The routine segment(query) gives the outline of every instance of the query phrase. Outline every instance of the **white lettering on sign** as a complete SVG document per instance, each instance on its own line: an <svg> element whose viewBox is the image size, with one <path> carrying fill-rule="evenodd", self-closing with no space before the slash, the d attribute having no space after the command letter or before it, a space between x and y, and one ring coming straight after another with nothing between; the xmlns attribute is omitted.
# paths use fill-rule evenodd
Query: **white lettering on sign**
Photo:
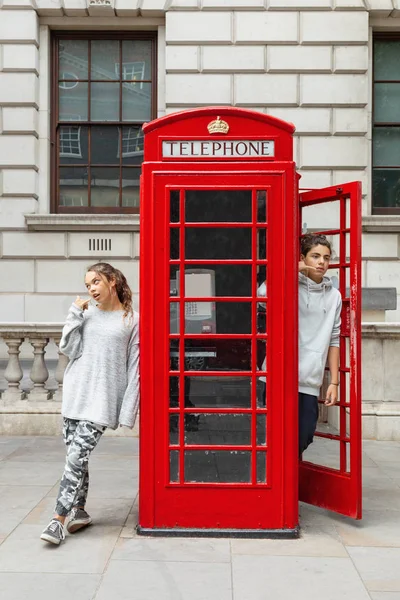
<svg viewBox="0 0 400 600"><path fill-rule="evenodd" d="M208 157L215 158L220 157L224 158L229 157L274 157L275 145L274 140L223 140L219 141L213 140L199 140L187 141L183 140L175 141L166 141L164 140L162 144L162 153L163 157L172 158L181 158L186 157L190 158L197 157Z"/></svg>

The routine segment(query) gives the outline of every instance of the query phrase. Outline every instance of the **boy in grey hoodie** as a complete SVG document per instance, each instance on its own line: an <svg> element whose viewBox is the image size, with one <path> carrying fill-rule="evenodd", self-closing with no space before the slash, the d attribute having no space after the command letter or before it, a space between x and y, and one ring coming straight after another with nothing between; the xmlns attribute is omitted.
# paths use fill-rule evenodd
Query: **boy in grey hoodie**
<svg viewBox="0 0 400 600"><path fill-rule="evenodd" d="M339 291L333 287L330 278L325 275L331 259L331 245L324 235L307 234L301 238L301 254L299 266L299 455L301 455L312 442L318 420L318 399L323 380L326 363L328 363L330 374L330 384L326 394L325 405L332 406L337 402L339 381L339 351L342 301Z"/></svg>

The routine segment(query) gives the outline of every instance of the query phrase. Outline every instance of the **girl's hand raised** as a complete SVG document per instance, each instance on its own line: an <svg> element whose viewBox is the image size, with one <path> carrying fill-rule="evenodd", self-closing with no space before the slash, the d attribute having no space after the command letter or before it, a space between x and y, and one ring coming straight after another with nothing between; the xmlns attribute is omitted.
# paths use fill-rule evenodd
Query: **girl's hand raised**
<svg viewBox="0 0 400 600"><path fill-rule="evenodd" d="M84 310L88 309L88 305L90 301L90 298L85 300L80 298L78 295L74 303L76 306L84 311Z"/></svg>

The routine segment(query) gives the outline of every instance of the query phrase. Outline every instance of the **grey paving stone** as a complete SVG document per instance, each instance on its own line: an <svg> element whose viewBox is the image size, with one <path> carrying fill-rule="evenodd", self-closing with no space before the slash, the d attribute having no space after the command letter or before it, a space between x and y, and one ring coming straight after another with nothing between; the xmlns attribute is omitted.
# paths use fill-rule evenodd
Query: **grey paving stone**
<svg viewBox="0 0 400 600"><path fill-rule="evenodd" d="M246 539L235 539L231 541L232 553L236 555L290 556L305 556L344 557L348 556L345 548L340 540L323 533L313 532L304 534L299 539L289 540L268 540Z"/></svg>
<svg viewBox="0 0 400 600"><path fill-rule="evenodd" d="M51 486L17 485L0 485L0 505L3 510L14 509L27 509L31 510L45 497Z"/></svg>
<svg viewBox="0 0 400 600"><path fill-rule="evenodd" d="M109 600L113 598L120 600L131 600L135 598L139 600L232 600L231 575L230 564L176 562L138 561L120 561L111 560L94 600Z"/></svg>
<svg viewBox="0 0 400 600"><path fill-rule="evenodd" d="M354 521L351 519L343 519L337 523L337 530L344 544L350 546L400 547L400 515L398 511L378 511L364 510L362 521Z"/></svg>
<svg viewBox="0 0 400 600"><path fill-rule="evenodd" d="M400 600L400 592L370 592L371 600Z"/></svg>
<svg viewBox="0 0 400 600"><path fill-rule="evenodd" d="M144 538L138 537L134 539L120 539L117 544L113 553L113 560L152 561L204 562L213 563L215 562L226 563L230 562L230 548L229 539L199 539L177 538Z"/></svg>
<svg viewBox="0 0 400 600"><path fill-rule="evenodd" d="M278 556L241 556L235 555L232 559L234 598L238 600L294 599L299 600L336 600L340 599L351 600L369 600L369 596L351 560L347 558L335 558Z"/></svg>
<svg viewBox="0 0 400 600"><path fill-rule="evenodd" d="M396 511L400 511L400 488L396 489L379 489L363 487L363 504L364 510Z"/></svg>
<svg viewBox="0 0 400 600"><path fill-rule="evenodd" d="M135 437L109 437L103 436L92 455L109 454L130 456L139 454L139 439Z"/></svg>
<svg viewBox="0 0 400 600"><path fill-rule="evenodd" d="M99 584L101 575L70 575L54 574L0 573L0 578L1 600L24 600L28 599L53 600L57 597L57 600L91 600Z"/></svg>
<svg viewBox="0 0 400 600"><path fill-rule="evenodd" d="M348 547L348 552L354 563L367 588L372 591L393 591L400 592L400 548L353 547Z"/></svg>
<svg viewBox="0 0 400 600"><path fill-rule="evenodd" d="M17 462L2 461L0 464L0 479L1 485L24 486L32 485L37 486L45 485L52 486L60 475L60 465L56 463L33 463Z"/></svg>
<svg viewBox="0 0 400 600"><path fill-rule="evenodd" d="M126 473L133 473L138 474L139 466L138 456L136 455L129 456L108 454L98 455L93 454L90 458L89 463L91 470L101 469L102 470L122 470Z"/></svg>
<svg viewBox="0 0 400 600"><path fill-rule="evenodd" d="M133 471L127 473L122 470L106 470L104 469L90 470L90 464L89 462L90 477L89 500L93 498L118 498L133 499L136 495L138 488L138 473Z"/></svg>
<svg viewBox="0 0 400 600"><path fill-rule="evenodd" d="M29 573L102 573L109 559L121 529L120 527L107 527L93 526L72 535L68 535L65 542L57 547L39 540L40 534L47 522L42 525L19 525L6 539L0 547L0 572Z"/></svg>
<svg viewBox="0 0 400 600"><path fill-rule="evenodd" d="M363 448L365 452L374 462L378 461L385 462L400 462L400 442L375 442L367 440L363 442Z"/></svg>
<svg viewBox="0 0 400 600"><path fill-rule="evenodd" d="M400 488L398 484L387 474L383 470L378 467L369 467L363 469L362 478L362 482L363 488L386 489L390 489L399 490ZM400 471L399 473L399 479L400 477Z"/></svg>

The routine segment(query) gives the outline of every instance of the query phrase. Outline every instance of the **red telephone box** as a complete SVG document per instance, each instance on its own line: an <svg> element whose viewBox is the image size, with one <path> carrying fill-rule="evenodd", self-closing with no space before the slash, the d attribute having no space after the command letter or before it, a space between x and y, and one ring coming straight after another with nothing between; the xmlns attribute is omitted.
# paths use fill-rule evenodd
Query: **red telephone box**
<svg viewBox="0 0 400 600"><path fill-rule="evenodd" d="M293 125L253 111L227 107L210 107L173 114L145 125L144 160L141 187L141 257L140 261L141 383L139 517L138 532L147 535L208 535L297 536L299 494L297 344L297 268L300 207L315 203L338 201L342 212L338 235L342 243L337 265L346 321L342 334L341 388L339 430L318 433L324 441L333 435L340 445L340 467L316 464L306 457L300 467L300 495L304 500L360 518L360 444L359 317L359 213L360 191L358 183L299 196L296 168L293 158ZM345 221L351 211L351 225Z"/></svg>

